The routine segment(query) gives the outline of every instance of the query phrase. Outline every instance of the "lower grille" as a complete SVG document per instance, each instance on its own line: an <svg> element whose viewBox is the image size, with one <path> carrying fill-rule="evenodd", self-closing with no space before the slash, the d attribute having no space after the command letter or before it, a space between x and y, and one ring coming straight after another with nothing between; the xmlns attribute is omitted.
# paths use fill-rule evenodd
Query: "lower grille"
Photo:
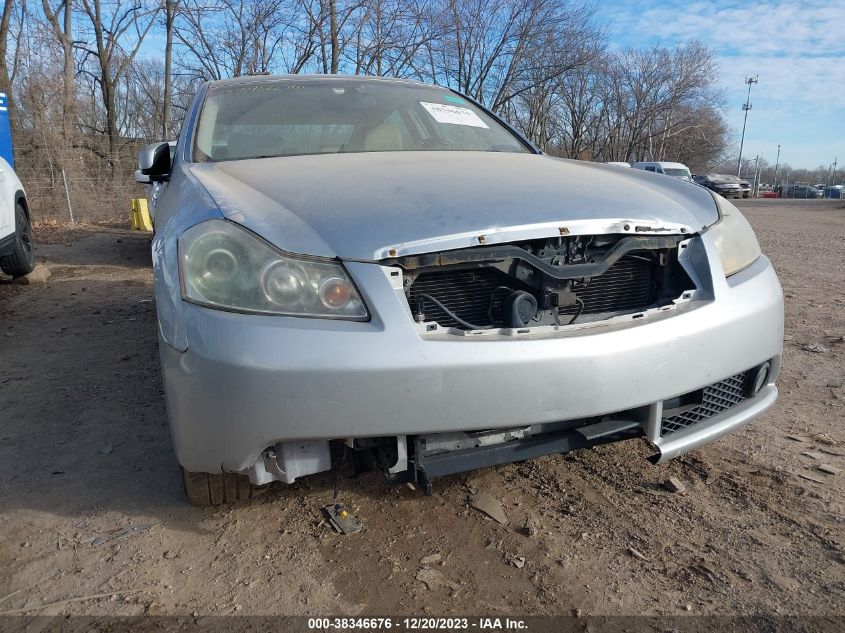
<svg viewBox="0 0 845 633"><path fill-rule="evenodd" d="M666 436L691 426L720 413L740 403L746 399L744 384L749 371L745 371L708 386L703 391L702 403L690 409L663 419L661 427L661 436Z"/></svg>
<svg viewBox="0 0 845 633"><path fill-rule="evenodd" d="M421 295L433 297L461 319L474 325L482 326L501 325L503 302L511 290L525 290L536 295L536 290L495 268L477 268L470 270L452 270L425 272L419 275L409 289L410 306L414 313L424 313L426 321L436 321L443 327L464 327L435 304ZM651 261L635 256L627 256L620 259L603 274L592 278L585 283L574 285L573 292L584 304L582 314L599 314L642 310L653 304L657 300L656 265ZM560 309L563 316L577 312L576 305Z"/></svg>

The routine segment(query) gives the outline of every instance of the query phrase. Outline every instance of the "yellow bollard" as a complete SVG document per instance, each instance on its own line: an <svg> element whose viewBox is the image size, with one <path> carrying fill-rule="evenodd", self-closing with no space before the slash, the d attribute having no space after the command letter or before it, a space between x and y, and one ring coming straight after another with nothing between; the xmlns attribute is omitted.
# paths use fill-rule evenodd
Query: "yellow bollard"
<svg viewBox="0 0 845 633"><path fill-rule="evenodd" d="M147 201L144 197L139 199L132 199L131 204L131 229L138 230L153 232L153 228L149 214Z"/></svg>

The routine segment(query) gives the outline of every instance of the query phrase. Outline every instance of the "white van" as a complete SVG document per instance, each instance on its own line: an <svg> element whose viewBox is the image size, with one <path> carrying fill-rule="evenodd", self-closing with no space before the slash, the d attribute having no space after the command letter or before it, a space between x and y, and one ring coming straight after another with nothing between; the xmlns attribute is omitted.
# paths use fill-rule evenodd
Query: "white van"
<svg viewBox="0 0 845 633"><path fill-rule="evenodd" d="M692 182L691 172L684 164L672 162L657 162L639 162L633 163L632 167L636 169L640 169L675 177Z"/></svg>

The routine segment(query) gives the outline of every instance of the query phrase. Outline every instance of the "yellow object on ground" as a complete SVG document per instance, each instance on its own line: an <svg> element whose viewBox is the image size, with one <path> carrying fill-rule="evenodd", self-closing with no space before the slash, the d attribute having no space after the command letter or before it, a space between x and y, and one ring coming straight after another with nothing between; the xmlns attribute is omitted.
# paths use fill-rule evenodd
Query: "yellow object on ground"
<svg viewBox="0 0 845 633"><path fill-rule="evenodd" d="M131 204L131 229L136 230L140 230L153 232L153 229L148 209L147 199L141 198L139 199L132 199Z"/></svg>

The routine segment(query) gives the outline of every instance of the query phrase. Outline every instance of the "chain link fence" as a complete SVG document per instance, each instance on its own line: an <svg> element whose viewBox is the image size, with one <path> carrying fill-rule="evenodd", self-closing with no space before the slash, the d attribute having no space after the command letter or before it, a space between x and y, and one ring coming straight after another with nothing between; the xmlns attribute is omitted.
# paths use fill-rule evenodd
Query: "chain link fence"
<svg viewBox="0 0 845 633"><path fill-rule="evenodd" d="M145 196L145 189L131 178L123 180L100 179L69 174L62 170L54 176L30 175L24 171L18 173L26 192L32 218L37 222L49 221L77 223L85 223L129 219L131 199Z"/></svg>
<svg viewBox="0 0 845 633"><path fill-rule="evenodd" d="M129 222L131 199L145 196L145 188L134 181L133 174L137 164L137 155L144 142L129 140L123 142L114 160L108 159L109 153L102 138L75 139L74 143L52 143L33 132L16 133L15 156L15 170L26 191L31 215L35 222L58 222L81 223L124 221Z"/></svg>

